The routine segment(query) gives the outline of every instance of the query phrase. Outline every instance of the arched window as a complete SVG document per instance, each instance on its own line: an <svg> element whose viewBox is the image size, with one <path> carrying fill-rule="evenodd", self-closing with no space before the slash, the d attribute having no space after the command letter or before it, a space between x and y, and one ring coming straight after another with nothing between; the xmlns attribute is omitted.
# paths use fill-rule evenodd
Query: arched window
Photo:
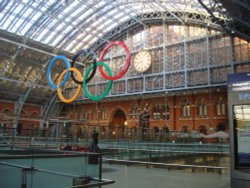
<svg viewBox="0 0 250 188"><path fill-rule="evenodd" d="M198 107L198 116L201 117L206 117L207 115L207 103L206 105L203 97L199 102Z"/></svg>
<svg viewBox="0 0 250 188"><path fill-rule="evenodd" d="M191 112L190 111L190 103L187 99L185 100L184 101L182 107L182 117L190 117Z"/></svg>
<svg viewBox="0 0 250 188"><path fill-rule="evenodd" d="M101 109L101 118L102 120L106 120L107 118L107 111L106 106L102 106Z"/></svg>
<svg viewBox="0 0 250 188"><path fill-rule="evenodd" d="M155 120L159 120L161 116L160 110L161 112L160 108L161 109L159 104L155 104L153 107L153 119Z"/></svg>
<svg viewBox="0 0 250 188"><path fill-rule="evenodd" d="M97 120L98 116L98 114L97 109L93 109L93 120Z"/></svg>
<svg viewBox="0 0 250 188"><path fill-rule="evenodd" d="M165 105L162 105L162 119L165 120L169 120L170 116L169 107L167 104L163 104Z"/></svg>
<svg viewBox="0 0 250 188"><path fill-rule="evenodd" d="M226 105L221 96L216 104L216 115L219 116L225 116L226 114Z"/></svg>
<svg viewBox="0 0 250 188"><path fill-rule="evenodd" d="M80 119L88 120L89 119L89 115L88 111L82 110L80 114Z"/></svg>
<svg viewBox="0 0 250 188"><path fill-rule="evenodd" d="M80 110L79 114L79 118L82 120L88 120L89 118L89 112L85 109L87 108L82 107Z"/></svg>

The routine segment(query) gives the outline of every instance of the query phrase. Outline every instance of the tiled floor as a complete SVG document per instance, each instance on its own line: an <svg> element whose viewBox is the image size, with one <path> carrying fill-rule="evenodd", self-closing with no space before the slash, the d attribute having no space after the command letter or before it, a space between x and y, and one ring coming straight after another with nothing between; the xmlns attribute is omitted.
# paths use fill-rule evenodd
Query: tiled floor
<svg viewBox="0 0 250 188"><path fill-rule="evenodd" d="M195 172L196 173L188 172L183 170L177 171L179 170L172 170L153 168L140 167L134 166L119 165L115 165L103 164L103 178L115 180L116 182L115 184L104 186L106 188L229 188L230 176L228 175L223 175L215 173Z"/></svg>

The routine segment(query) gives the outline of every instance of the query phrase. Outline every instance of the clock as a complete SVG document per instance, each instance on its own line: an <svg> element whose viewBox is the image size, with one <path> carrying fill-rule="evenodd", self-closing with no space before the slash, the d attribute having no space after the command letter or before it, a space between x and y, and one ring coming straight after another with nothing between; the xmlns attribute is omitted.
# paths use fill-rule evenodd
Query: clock
<svg viewBox="0 0 250 188"><path fill-rule="evenodd" d="M139 52L135 55L133 65L136 71L142 73L146 71L150 68L152 62L152 58L150 52L148 50L144 50Z"/></svg>

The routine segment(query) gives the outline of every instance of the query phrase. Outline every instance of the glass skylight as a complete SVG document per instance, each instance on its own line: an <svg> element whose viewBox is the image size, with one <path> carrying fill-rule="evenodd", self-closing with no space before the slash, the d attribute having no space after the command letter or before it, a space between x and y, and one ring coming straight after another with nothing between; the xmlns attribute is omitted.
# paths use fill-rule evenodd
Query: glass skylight
<svg viewBox="0 0 250 188"><path fill-rule="evenodd" d="M15 34L27 37L50 46L71 52L73 53L81 48L89 47L99 40L103 40L102 38L105 34L131 18L137 21L141 24L139 20L136 19L140 14L158 11L186 11L199 12L205 14L206 12L196 0L182 0L166 1L158 0L154 1L138 0L129 0L125 2L117 0L113 1L106 0L94 1L60 1L56 0L40 1L18 0L10 0L8 1L0 0L0 5L3 5L0 15L0 29L6 30ZM64 44L60 43L64 40Z"/></svg>

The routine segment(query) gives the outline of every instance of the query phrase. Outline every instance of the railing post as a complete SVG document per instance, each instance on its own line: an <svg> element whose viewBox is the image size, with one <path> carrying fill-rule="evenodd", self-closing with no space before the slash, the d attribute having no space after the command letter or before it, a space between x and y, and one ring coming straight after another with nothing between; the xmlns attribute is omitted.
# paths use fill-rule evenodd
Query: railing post
<svg viewBox="0 0 250 188"><path fill-rule="evenodd" d="M34 169L33 167L29 168L22 168L22 172L20 173L22 173L22 177L21 188L27 188L27 174L29 173L33 174L31 173L35 170Z"/></svg>
<svg viewBox="0 0 250 188"><path fill-rule="evenodd" d="M21 188L27 188L27 172L26 174L25 169L22 169L22 177Z"/></svg>

